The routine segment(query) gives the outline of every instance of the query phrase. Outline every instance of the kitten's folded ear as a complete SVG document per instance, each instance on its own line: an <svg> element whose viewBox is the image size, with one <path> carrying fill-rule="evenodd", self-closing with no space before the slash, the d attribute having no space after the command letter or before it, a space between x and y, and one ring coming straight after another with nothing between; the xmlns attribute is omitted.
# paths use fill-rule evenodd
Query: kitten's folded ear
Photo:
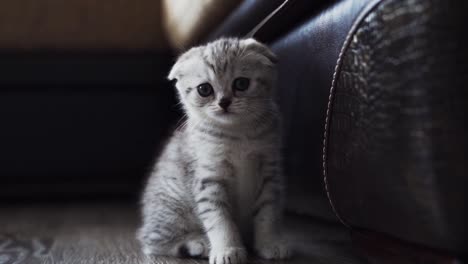
<svg viewBox="0 0 468 264"><path fill-rule="evenodd" d="M168 78L169 81L174 81L174 82L181 78L183 75L184 69L184 65L188 64L186 62L192 58L195 53L200 49L196 48L192 48L187 51L178 57L177 61L176 61L171 70L167 78Z"/></svg>
<svg viewBox="0 0 468 264"><path fill-rule="evenodd" d="M180 74L180 63L177 61L173 66L170 71L168 76L167 77L168 80L172 82L171 83L175 84L177 81L177 79Z"/></svg>
<svg viewBox="0 0 468 264"><path fill-rule="evenodd" d="M245 45L250 49L262 55L268 59L272 65L275 65L278 61L278 59L276 55L265 45L252 38L249 38L244 40Z"/></svg>

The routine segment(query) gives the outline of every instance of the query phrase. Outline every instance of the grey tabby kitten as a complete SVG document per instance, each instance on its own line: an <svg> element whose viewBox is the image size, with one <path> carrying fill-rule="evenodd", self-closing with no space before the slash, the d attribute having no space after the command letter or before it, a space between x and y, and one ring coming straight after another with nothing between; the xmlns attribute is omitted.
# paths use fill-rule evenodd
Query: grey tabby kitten
<svg viewBox="0 0 468 264"><path fill-rule="evenodd" d="M235 264L245 262L247 253L244 245L252 246L257 254L266 259L281 259L289 256L289 250L280 239L279 232L283 187L280 163L280 146L279 115L273 97L276 78L275 56L267 47L253 39L221 39L203 46L193 48L181 55L173 67L168 78L176 81L176 87L187 118L185 124L177 129L160 156L149 179L143 198L143 225L137 234L145 254L185 257L209 257L210 264Z"/></svg>

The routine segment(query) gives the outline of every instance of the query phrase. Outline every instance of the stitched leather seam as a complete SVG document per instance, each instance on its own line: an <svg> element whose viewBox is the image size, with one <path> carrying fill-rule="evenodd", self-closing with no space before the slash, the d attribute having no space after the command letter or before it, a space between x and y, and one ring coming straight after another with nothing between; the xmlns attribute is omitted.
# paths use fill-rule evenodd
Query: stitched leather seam
<svg viewBox="0 0 468 264"><path fill-rule="evenodd" d="M380 4L385 0L374 0L368 4L360 13L355 20L344 41L338 57L332 79L332 82L329 95L326 113L324 132L323 138L322 161L323 177L325 188L326 193L330 204L334 213L342 224L349 228L350 226L340 215L337 210L332 198L328 182L327 165L327 152L329 136L329 130L331 114L331 109L333 102L338 76L341 70L344 55L348 48L351 42L352 37L354 36L357 30L366 17Z"/></svg>
<svg viewBox="0 0 468 264"><path fill-rule="evenodd" d="M259 23L248 33L246 35L244 38L247 38L254 37L255 34L262 29L264 25L268 23L273 17L287 5L290 0L283 0L285 1L281 4L267 16Z"/></svg>

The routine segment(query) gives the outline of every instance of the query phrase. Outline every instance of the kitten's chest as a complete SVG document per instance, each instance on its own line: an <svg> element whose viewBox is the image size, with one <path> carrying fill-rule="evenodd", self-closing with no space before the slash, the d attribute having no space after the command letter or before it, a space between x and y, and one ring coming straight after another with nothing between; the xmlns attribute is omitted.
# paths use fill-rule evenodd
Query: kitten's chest
<svg viewBox="0 0 468 264"><path fill-rule="evenodd" d="M260 168L262 155L260 153L258 147L247 143L245 144L239 144L231 149L228 153L228 158L232 163L234 170L234 178L233 185L231 189L231 193L236 210L241 222L247 222L252 212L255 199L261 180L261 173Z"/></svg>

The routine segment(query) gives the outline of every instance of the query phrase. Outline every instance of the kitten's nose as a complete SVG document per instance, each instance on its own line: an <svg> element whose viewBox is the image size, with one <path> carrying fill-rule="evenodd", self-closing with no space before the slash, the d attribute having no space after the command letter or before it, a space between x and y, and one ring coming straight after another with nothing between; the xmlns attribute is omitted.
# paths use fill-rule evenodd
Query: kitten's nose
<svg viewBox="0 0 468 264"><path fill-rule="evenodd" d="M231 103L231 100L227 98L223 98L218 102L220 103L218 103L221 108L225 110L227 110L227 109Z"/></svg>

